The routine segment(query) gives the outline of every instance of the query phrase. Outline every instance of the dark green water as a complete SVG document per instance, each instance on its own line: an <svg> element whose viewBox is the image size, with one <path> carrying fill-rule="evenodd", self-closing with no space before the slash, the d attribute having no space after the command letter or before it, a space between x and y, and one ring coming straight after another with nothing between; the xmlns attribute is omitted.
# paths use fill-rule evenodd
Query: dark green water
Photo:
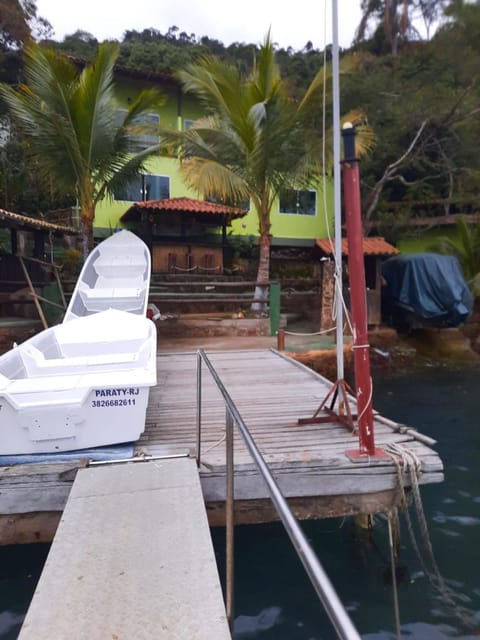
<svg viewBox="0 0 480 640"><path fill-rule="evenodd" d="M404 527L402 531L398 588L402 638L423 640L468 639L480 637L480 466L479 462L480 442L480 369L452 369L433 367L398 375L388 369L374 375L375 407L385 415L438 439L437 449L445 464L446 478L444 483L422 488L422 497L436 560L441 572L457 603L465 610L463 619L440 597L424 573ZM236 528L235 639L282 640L330 640L336 636L280 524ZM386 520L377 517L372 537L357 530L349 519L302 523L304 529L362 637L366 640L389 640L395 638L395 630ZM16 638L48 549L43 544L36 546L0 549L0 640ZM223 573L224 530L213 530L214 543L221 573ZM469 627L464 617L474 621L473 627Z"/></svg>
<svg viewBox="0 0 480 640"><path fill-rule="evenodd" d="M14 640L17 636L43 566L50 545L39 544L37 545L22 545L11 547L0 547L0 639L5 640Z"/></svg>
<svg viewBox="0 0 480 640"><path fill-rule="evenodd" d="M422 566L413 550L406 528L402 527L398 590L402 638L433 640L480 637L480 427L478 418L480 407L480 369L455 370L434 367L396 376L391 370L375 374L375 407L385 415L415 428L439 440L437 448L445 464L445 483L422 487L421 493L436 561L443 577L459 605L466 610L463 618L440 598L423 571ZM280 524L236 528L236 563L235 640L246 638L262 640L315 640L335 638L335 634L294 553ZM363 639L386 640L396 638L386 519L376 518L373 538L357 530L349 518L301 524ZM215 531L215 537L221 565L223 549L223 532Z"/></svg>

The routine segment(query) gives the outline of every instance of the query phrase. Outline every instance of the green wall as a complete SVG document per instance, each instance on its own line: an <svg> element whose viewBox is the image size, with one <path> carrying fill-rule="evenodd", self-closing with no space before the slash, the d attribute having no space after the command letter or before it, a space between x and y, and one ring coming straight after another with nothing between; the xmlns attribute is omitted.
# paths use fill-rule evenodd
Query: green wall
<svg viewBox="0 0 480 640"><path fill-rule="evenodd" d="M271 217L272 235L281 244L295 244L295 241L308 241L327 236L327 225L326 216L333 220L333 204L332 182L325 182L325 198L321 189L317 190L316 205L316 215L312 216L307 215L285 214L279 212L278 200L274 205ZM157 110L160 117L160 126L175 129L183 128L185 119L196 119L201 116L200 106L189 96L179 96L179 87L173 83L164 83L160 87L167 97L165 104ZM149 159L146 169L146 173L170 177L170 198L181 197L200 198L199 194L186 187L181 176L177 158L159 157ZM133 203L107 199L97 205L94 226L94 232L97 237L104 237L117 228L121 227L120 218ZM146 80L127 79L119 78L116 90L118 108L124 108L135 99L139 92L149 84ZM234 235L251 236L258 236L258 223L256 213L252 210L244 218L233 221L230 233ZM325 211L324 200L327 202L327 215Z"/></svg>
<svg viewBox="0 0 480 640"><path fill-rule="evenodd" d="M278 239L313 239L327 236L327 217L331 226L333 217L333 182L327 181L325 188L325 199L321 190L317 190L316 209L316 215L314 216L280 213L278 200L274 205L271 216L271 228L272 236ZM232 221L232 234L237 235L258 236L258 220L255 210L250 210L246 217ZM324 199L327 203L327 213L325 212Z"/></svg>

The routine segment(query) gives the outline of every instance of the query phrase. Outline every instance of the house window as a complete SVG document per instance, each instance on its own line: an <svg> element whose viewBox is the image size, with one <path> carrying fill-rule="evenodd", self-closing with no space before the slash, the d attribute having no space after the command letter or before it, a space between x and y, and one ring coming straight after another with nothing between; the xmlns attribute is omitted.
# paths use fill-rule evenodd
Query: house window
<svg viewBox="0 0 480 640"><path fill-rule="evenodd" d="M114 196L116 201L123 201L136 202L148 200L158 200L170 197L170 177L151 174L141 174L128 183L124 184L121 188L116 189Z"/></svg>
<svg viewBox="0 0 480 640"><path fill-rule="evenodd" d="M153 145L158 144L159 140L158 129L160 120L160 116L155 113L144 113L136 117L132 122L132 129L130 133L131 149L135 152L143 150ZM120 127L124 120L127 110L123 109L118 109L116 113L116 125ZM138 126L138 132L134 129Z"/></svg>
<svg viewBox="0 0 480 640"><path fill-rule="evenodd" d="M314 216L316 215L316 192L309 190L284 190L280 192L279 197L280 202L279 207L280 213L285 214L292 214Z"/></svg>

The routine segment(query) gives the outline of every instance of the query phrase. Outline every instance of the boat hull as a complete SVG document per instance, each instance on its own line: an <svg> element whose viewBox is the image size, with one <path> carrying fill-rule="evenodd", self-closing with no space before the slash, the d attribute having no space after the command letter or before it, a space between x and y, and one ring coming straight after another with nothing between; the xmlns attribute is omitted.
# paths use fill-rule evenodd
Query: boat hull
<svg viewBox="0 0 480 640"><path fill-rule="evenodd" d="M148 404L149 387L128 387L88 389L81 403L68 403L52 406L41 406L40 402L28 409L17 409L6 397L0 398L2 418L0 455L23 455L41 453L56 453L136 441L144 430L146 409Z"/></svg>
<svg viewBox="0 0 480 640"><path fill-rule="evenodd" d="M41 332L0 357L0 455L19 455L68 451L134 441L143 433L150 386L156 385L156 329L154 323L145 317L112 309L58 325Z"/></svg>
<svg viewBox="0 0 480 640"><path fill-rule="evenodd" d="M151 269L151 257L147 246L139 237L127 230L121 230L101 242L89 255L82 269L71 297L63 322L97 313L111 308L145 316L147 307Z"/></svg>

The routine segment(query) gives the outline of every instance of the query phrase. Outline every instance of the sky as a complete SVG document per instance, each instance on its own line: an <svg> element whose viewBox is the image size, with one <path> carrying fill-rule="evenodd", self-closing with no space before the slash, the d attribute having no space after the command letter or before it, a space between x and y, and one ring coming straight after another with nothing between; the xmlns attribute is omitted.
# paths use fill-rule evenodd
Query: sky
<svg viewBox="0 0 480 640"><path fill-rule="evenodd" d="M316 49L323 49L324 45L332 43L332 0L140 0L129 2L125 0L36 0L37 14L48 20L53 27L55 39L62 40L64 36L79 30L87 31L101 41L108 38L121 39L124 31L154 28L164 34L174 25L189 35L194 33L198 38L205 35L220 41L226 46L234 42L240 42L257 44L263 41L269 27L273 42L286 49L289 45L295 50L300 50L310 41ZM341 47L349 47L360 19L360 0L338 0L339 43Z"/></svg>

